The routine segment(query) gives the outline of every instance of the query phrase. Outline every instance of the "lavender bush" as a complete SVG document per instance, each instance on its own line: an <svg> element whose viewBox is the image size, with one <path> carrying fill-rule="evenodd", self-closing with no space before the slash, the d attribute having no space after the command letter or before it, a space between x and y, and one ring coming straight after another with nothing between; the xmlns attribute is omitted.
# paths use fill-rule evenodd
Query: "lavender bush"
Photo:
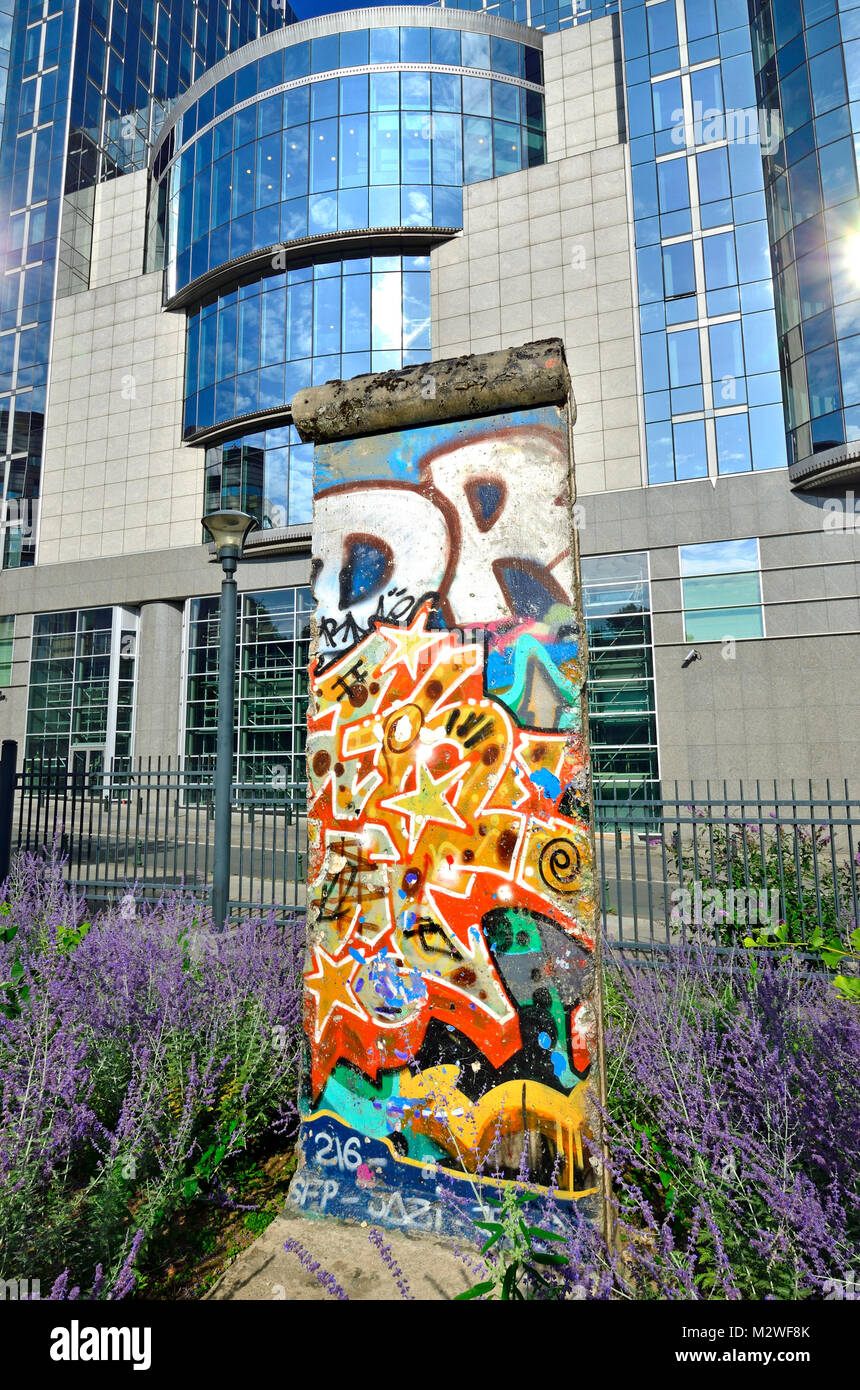
<svg viewBox="0 0 860 1390"><path fill-rule="evenodd" d="M615 1241L607 1247L595 1226L564 1213L551 1195L540 1224L565 1240L543 1248L567 1255L545 1287L535 1283L527 1292L535 1298L785 1299L833 1297L857 1263L860 1232L860 1123L856 1092L860 1067L860 1014L831 989L828 979L789 954L780 960L721 955L702 949L670 952L658 961L610 961L606 972L609 1097L604 1119L606 1151L614 1189Z"/></svg>
<svg viewBox="0 0 860 1390"><path fill-rule="evenodd" d="M83 903L67 890L57 859L28 855L21 858L0 902L0 1276L37 1278L63 1298L70 1283L93 1291L87 1296L120 1297L133 1286L133 1265L180 1205L207 1191L224 1162L273 1126L288 1125L295 1113L296 1061L300 1026L302 943L299 923L283 928L270 916L219 934L202 906L178 895L147 907L130 896L87 923Z"/></svg>

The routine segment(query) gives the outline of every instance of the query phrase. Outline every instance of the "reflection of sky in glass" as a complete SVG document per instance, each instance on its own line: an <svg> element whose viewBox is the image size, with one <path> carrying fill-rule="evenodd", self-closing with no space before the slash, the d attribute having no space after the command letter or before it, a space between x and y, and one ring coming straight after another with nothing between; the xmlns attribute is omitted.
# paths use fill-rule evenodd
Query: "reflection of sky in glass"
<svg viewBox="0 0 860 1390"><path fill-rule="evenodd" d="M298 267L279 275L251 277L237 289L217 296L189 317L185 433L289 401L296 390L340 376L386 370L426 360L430 352L430 265L428 256L376 256Z"/></svg>
<svg viewBox="0 0 860 1390"><path fill-rule="evenodd" d="M685 576L723 574L746 570L755 570L759 569L758 542L754 539L713 542L680 547L681 573Z"/></svg>

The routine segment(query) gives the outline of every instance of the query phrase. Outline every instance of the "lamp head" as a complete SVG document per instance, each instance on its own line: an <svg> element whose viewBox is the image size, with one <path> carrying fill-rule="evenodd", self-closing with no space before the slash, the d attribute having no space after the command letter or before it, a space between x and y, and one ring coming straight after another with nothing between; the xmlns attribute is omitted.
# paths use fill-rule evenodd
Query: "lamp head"
<svg viewBox="0 0 860 1390"><path fill-rule="evenodd" d="M245 540L249 532L258 525L255 518L241 511L235 510L219 510L206 514L202 519L202 523L214 542L219 561L231 560L236 561L241 555Z"/></svg>

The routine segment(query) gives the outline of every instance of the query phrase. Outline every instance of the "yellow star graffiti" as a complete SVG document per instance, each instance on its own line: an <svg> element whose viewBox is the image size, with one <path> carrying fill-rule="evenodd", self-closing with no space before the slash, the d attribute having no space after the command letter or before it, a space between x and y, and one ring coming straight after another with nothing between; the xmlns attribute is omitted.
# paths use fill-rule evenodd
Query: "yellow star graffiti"
<svg viewBox="0 0 860 1390"><path fill-rule="evenodd" d="M390 644L391 650L380 670L381 675L391 670L401 663L406 666L413 681L417 680L419 667L423 662L424 653L434 646L449 638L449 632L442 630L426 631L427 612L421 611L409 628L400 628L380 623L378 629Z"/></svg>
<svg viewBox="0 0 860 1390"><path fill-rule="evenodd" d="M305 977L306 988L316 999L315 1042L319 1042L331 1016L335 1009L351 1013L363 1021L370 1017L355 995L351 983L360 968L360 963L350 955L337 962L322 947L316 947L313 951L315 970Z"/></svg>
<svg viewBox="0 0 860 1390"><path fill-rule="evenodd" d="M435 779L426 764L418 763L415 767L415 785L412 790L403 792L380 803L381 808L388 809L402 816L409 821L409 854L413 853L425 824L429 822L465 829L466 823L447 799L446 793L460 781L469 769L470 763L462 762L451 771Z"/></svg>

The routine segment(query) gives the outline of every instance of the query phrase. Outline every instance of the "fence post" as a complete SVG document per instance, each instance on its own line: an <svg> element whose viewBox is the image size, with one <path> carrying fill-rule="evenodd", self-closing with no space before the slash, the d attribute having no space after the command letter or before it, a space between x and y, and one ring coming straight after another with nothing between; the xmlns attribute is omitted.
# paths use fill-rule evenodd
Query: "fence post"
<svg viewBox="0 0 860 1390"><path fill-rule="evenodd" d="M4 739L0 753L0 884L8 877L10 868L13 810L16 773L17 741Z"/></svg>

